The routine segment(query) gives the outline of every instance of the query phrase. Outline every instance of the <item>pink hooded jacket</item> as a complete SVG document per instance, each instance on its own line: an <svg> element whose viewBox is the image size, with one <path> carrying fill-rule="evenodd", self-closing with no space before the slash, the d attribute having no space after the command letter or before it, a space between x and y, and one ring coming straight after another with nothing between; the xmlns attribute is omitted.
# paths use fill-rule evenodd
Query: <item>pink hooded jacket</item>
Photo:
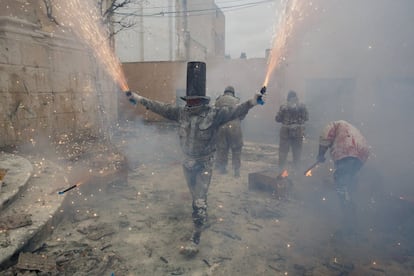
<svg viewBox="0 0 414 276"><path fill-rule="evenodd" d="M331 158L335 161L339 160L346 157L355 157L359 159L364 163L368 159L369 153L369 147L364 136L360 132L359 130L349 123L343 120L331 122L324 128L320 137L320 145L329 147L330 149Z"/></svg>

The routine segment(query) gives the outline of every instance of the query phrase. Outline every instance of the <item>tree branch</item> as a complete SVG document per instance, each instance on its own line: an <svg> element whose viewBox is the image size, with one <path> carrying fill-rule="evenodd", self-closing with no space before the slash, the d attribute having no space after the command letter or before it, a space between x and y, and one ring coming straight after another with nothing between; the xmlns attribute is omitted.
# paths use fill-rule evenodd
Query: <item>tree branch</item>
<svg viewBox="0 0 414 276"><path fill-rule="evenodd" d="M56 25L60 25L57 21L55 17L53 15L52 10L52 6L53 6L51 2L51 0L43 0L46 10L46 14L48 18L49 18L51 22L55 23Z"/></svg>

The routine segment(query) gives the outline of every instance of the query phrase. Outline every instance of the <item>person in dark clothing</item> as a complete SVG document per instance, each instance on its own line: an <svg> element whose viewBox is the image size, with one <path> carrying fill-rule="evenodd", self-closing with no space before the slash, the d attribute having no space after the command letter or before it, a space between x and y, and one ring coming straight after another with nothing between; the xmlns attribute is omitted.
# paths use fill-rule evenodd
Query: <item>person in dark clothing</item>
<svg viewBox="0 0 414 276"><path fill-rule="evenodd" d="M241 158L241 154L243 145L243 139L241 125L241 120L244 118L237 118L221 126L218 133L217 149L216 154L216 161L215 166L218 171L223 174L227 173L227 168L229 151L231 150L232 158L232 164L234 172L234 177L240 177ZM215 102L215 106L219 108L227 106L228 107L233 107L240 103L240 99L235 96L235 91L233 86L227 86L224 91L224 93L217 98Z"/></svg>
<svg viewBox="0 0 414 276"><path fill-rule="evenodd" d="M178 132L181 148L185 156L183 163L183 168L184 174L187 184L192 196L192 215L194 228L192 236L188 244L181 248L180 253L189 256L195 255L198 251L198 246L200 242L201 234L207 220L207 196L212 174L213 160L219 127L236 118L244 117L250 109L257 105L258 101L263 95L256 93L251 99L233 107L224 107L218 108L209 105L210 98L205 95L205 63L201 62L189 62L187 65L187 88L185 97L181 97L186 103L185 107L175 105L167 104L145 98L135 93L128 92L127 95L132 103L140 103L148 109L166 118L179 123L179 130Z"/></svg>
<svg viewBox="0 0 414 276"><path fill-rule="evenodd" d="M284 170L289 150L292 149L293 164L297 169L301 158L302 146L305 128L304 123L309 120L308 110L304 104L300 103L296 92L290 91L287 97L287 103L280 106L280 108L275 118L276 122L282 123L279 134L280 138L279 143L279 167Z"/></svg>

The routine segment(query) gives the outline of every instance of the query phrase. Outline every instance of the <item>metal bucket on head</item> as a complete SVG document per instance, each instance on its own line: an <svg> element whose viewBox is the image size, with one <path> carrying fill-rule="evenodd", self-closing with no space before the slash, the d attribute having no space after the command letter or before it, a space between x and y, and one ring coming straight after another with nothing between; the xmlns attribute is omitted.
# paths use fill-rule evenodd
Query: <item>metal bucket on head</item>
<svg viewBox="0 0 414 276"><path fill-rule="evenodd" d="M187 75L186 92L186 96L189 97L197 96L200 97L205 97L206 95L206 64L203 62L195 61L193 62L188 62L187 65Z"/></svg>

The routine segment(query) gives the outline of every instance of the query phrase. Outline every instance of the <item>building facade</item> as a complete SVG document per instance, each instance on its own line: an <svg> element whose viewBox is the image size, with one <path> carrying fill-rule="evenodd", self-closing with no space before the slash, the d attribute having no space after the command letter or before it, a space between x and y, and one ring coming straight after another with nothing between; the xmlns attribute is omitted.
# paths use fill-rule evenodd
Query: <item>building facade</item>
<svg viewBox="0 0 414 276"><path fill-rule="evenodd" d="M121 30L119 27L115 39L115 48L118 56L122 62L157 61L174 61L205 60L211 57L224 57L225 45L225 20L224 15L213 0L155 0L153 1L137 1L132 3L125 8L118 14L118 18L127 17L131 26Z"/></svg>

